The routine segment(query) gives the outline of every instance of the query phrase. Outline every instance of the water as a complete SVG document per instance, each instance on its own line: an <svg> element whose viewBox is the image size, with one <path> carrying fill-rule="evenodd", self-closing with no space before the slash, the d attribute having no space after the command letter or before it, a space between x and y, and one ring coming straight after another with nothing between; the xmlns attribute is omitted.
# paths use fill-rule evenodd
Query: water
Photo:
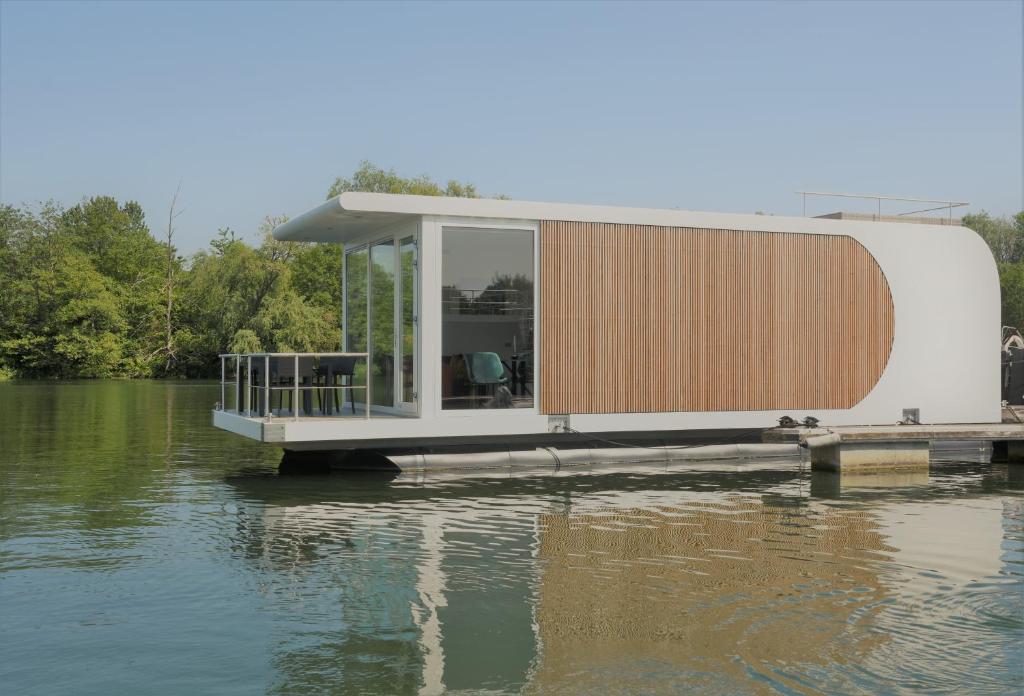
<svg viewBox="0 0 1024 696"><path fill-rule="evenodd" d="M426 481L346 476L280 477L277 451L210 428L208 408L218 397L217 386L193 383L95 382L66 384L0 383L0 691L11 694L494 693L876 693L925 692L1021 693L1024 683L1024 467L948 461L922 476L859 479L857 485L811 474L794 462L777 470L715 471L699 466L674 474L610 473L527 479L430 479Z"/></svg>

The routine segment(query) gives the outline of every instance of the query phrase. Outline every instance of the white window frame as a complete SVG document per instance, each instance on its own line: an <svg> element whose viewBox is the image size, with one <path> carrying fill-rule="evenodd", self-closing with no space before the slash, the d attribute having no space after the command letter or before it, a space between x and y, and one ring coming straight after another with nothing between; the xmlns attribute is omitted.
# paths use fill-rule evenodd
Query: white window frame
<svg viewBox="0 0 1024 696"><path fill-rule="evenodd" d="M436 227L436 235L431 235L437 247L432 271L436 280L435 287L431 293L431 301L438 308L436 335L431 339L434 343L432 355L437 357L430 369L436 387L431 406L441 418L518 418L535 417L540 414L541 385L541 368L539 352L541 338L540 315L540 222L535 220L523 220L482 218L424 217L425 222L433 223ZM526 408L488 409L443 409L441 403L442 367L441 363L443 326L442 303L443 269L442 249L444 228L474 228L498 231L517 231L532 232L533 240L534 305L533 310L533 382L531 386L533 397L532 407Z"/></svg>
<svg viewBox="0 0 1024 696"><path fill-rule="evenodd" d="M348 351L347 337L348 316L347 255L363 250L367 250L367 352L372 352L370 341L374 313L371 274L372 263L370 248L376 244L389 241L393 243L395 275L395 299L392 310L395 329L394 334L393 353L395 361L393 393L395 398L393 406L372 405L370 410L384 414L421 416L422 393L421 386L422 372L420 332L420 320L422 301L422 245L421 224L401 224L367 235L363 235L343 245L342 282L342 349ZM401 365L401 256L400 247L401 239L414 238L417 250L417 267L414 276L413 300L414 330L414 360L413 365L415 398L413 403L402 402L403 391ZM366 404L356 401L357 409Z"/></svg>

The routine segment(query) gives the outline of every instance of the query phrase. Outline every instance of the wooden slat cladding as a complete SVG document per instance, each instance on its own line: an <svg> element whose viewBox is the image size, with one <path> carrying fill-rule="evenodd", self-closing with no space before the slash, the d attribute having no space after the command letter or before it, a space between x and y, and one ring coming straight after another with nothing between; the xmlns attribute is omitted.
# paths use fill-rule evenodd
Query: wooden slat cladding
<svg viewBox="0 0 1024 696"><path fill-rule="evenodd" d="M879 380L890 354L894 329L892 301L887 281L872 256L852 237L554 221L541 222L541 412L551 414L852 408Z"/></svg>

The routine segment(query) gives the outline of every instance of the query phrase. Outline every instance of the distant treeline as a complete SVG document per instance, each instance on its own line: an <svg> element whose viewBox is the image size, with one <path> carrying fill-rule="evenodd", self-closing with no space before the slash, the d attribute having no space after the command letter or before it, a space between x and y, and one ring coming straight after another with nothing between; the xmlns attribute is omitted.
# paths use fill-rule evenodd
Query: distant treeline
<svg viewBox="0 0 1024 696"><path fill-rule="evenodd" d="M150 230L140 206L101 195L67 209L50 202L31 209L0 205L0 377L209 377L219 374L218 354L227 351L327 351L340 349L342 251L339 245L288 243L275 241L269 232L284 218L266 218L259 231L261 242L257 248L245 243L230 229L220 229L207 248L185 258L176 253L173 242L173 214L169 216L169 229ZM964 224L980 233L992 249L1000 269L1003 324L1024 326L1024 211L1010 219L993 217L984 212L964 217ZM476 188L452 180L443 188L427 177L404 178L365 162L350 179L336 179L327 197L350 190L477 197Z"/></svg>
<svg viewBox="0 0 1024 696"><path fill-rule="evenodd" d="M327 351L340 349L342 249L339 245L278 242L270 231L285 218L266 218L259 230L260 245L254 248L229 229L220 229L207 248L184 258L173 247L173 216L168 216L172 229L150 229L138 204L100 195L67 209L50 202L31 209L0 205L0 377L209 377L219 375L218 353L233 351ZM336 179L327 197L349 190L476 197L475 187L451 181L443 188L427 177L404 178L365 162L350 179Z"/></svg>

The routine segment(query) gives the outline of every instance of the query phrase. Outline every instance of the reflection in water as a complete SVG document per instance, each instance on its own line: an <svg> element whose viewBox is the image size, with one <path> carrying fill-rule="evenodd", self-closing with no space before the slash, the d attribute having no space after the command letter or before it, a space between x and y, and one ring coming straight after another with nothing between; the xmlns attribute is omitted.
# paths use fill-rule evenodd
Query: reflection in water
<svg viewBox="0 0 1024 696"><path fill-rule="evenodd" d="M799 504L799 500L765 502L758 496L683 492L668 494L612 495L576 506L572 515L543 517L540 556L546 561L540 584L539 622L544 649L536 681L540 691L570 686L585 692L611 686L620 691L644 690L652 672L665 676L665 687L693 685L734 693L755 677L793 689L814 670L858 662L885 639L872 629L875 615L890 593L879 577L878 563L889 551L872 514ZM640 662L644 671L629 669Z"/></svg>
<svg viewBox="0 0 1024 696"><path fill-rule="evenodd" d="M883 691L893 679L944 690L963 683L964 669L983 670L986 676L970 684L987 684L998 693L1023 664L1006 631L1019 637L1021 603L1011 583L1020 583L1022 537L1020 499L977 496L1006 486L1007 468L950 467L929 481L917 477L894 489L868 476L844 491L843 504L807 496L806 472L705 473L698 471L653 478L626 474L545 479L366 485L341 477L289 482L285 495L279 478L231 478L247 498L263 500L275 526L262 529L273 557L286 566L297 562L292 545L317 536L345 568L369 555L388 566L357 573L382 585L342 589L341 607L348 633L387 634L401 628L416 645L415 655L374 653L375 672L360 674L360 683L381 689L387 682L424 693L463 689L571 693L696 689L722 692ZM1001 616L1003 633L986 624L961 626L948 623L952 613ZM295 657L286 650L279 660L292 686L308 685L305 674L286 668ZM383 612L370 600L398 596L409 610ZM964 599L964 590L974 591L973 606Z"/></svg>
<svg viewBox="0 0 1024 696"><path fill-rule="evenodd" d="M1024 689L1024 598L1020 597L1024 572L1024 467L952 462L911 478L822 478L802 469L709 471L703 464L670 474L616 473L524 479L398 478L276 475L277 453L211 429L206 408L218 398L216 386L101 382L71 385L0 385L0 410L13 415L0 425L0 542L0 683L12 693L239 693L596 693L706 691L724 693L873 693L905 690L1007 693Z"/></svg>

